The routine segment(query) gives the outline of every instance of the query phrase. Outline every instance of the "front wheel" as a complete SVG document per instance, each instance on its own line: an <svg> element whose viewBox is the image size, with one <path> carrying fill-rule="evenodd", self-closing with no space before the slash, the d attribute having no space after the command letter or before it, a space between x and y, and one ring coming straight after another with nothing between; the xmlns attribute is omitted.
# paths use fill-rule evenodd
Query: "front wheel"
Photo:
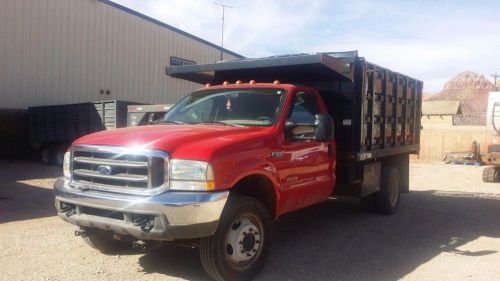
<svg viewBox="0 0 500 281"><path fill-rule="evenodd" d="M201 239L199 248L202 265L207 273L215 280L252 280L262 269L269 253L272 236L272 221L269 212L260 201L249 197L241 196L231 196L225 207L216 233L212 236Z"/></svg>

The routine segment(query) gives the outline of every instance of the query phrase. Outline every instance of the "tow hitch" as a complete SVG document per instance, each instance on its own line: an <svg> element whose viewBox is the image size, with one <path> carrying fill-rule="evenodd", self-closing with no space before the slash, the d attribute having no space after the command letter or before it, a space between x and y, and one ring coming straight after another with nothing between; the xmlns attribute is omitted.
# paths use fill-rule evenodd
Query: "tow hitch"
<svg viewBox="0 0 500 281"><path fill-rule="evenodd" d="M148 243L141 240L137 240L133 242L133 248L136 249L144 251L148 248Z"/></svg>
<svg viewBox="0 0 500 281"><path fill-rule="evenodd" d="M133 217L132 222L134 226L139 226L143 232L148 233L154 228L154 220L155 220L154 216L142 215L135 215L137 216Z"/></svg>
<svg viewBox="0 0 500 281"><path fill-rule="evenodd" d="M66 217L69 217L74 215L77 214L77 207L74 205L65 203L61 203L61 205L59 211L61 213L65 213Z"/></svg>

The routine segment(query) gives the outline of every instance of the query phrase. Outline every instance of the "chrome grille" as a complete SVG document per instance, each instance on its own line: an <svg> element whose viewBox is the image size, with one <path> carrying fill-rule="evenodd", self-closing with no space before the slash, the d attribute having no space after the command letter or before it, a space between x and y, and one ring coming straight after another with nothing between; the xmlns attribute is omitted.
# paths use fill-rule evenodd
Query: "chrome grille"
<svg viewBox="0 0 500 281"><path fill-rule="evenodd" d="M144 195L156 194L167 189L166 182L168 159L168 155L164 152L156 150L131 147L99 146L93 145L78 145L72 147L71 151L72 155L71 167L72 173L71 183L74 187L82 189L91 189L111 192Z"/></svg>

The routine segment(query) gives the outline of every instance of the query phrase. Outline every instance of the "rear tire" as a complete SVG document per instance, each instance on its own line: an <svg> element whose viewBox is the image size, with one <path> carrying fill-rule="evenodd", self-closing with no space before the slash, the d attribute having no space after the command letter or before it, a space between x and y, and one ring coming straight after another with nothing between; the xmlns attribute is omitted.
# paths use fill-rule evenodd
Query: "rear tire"
<svg viewBox="0 0 500 281"><path fill-rule="evenodd" d="M131 244L127 242L115 240L107 237L101 234L95 233L87 232L85 237L83 237L84 241L90 246L95 249L100 251L101 253L110 254L121 252L129 248L131 248Z"/></svg>
<svg viewBox="0 0 500 281"><path fill-rule="evenodd" d="M207 237L201 239L199 248L201 260L203 267L209 276L215 280L251 280L262 270L270 250L272 235L272 221L269 212L260 201L250 197L242 196L231 196L228 201L224 209L217 231L213 236Z"/></svg>
<svg viewBox="0 0 500 281"><path fill-rule="evenodd" d="M52 149L47 146L45 146L41 148L40 153L40 158L43 165L53 165L55 162L55 158L53 149Z"/></svg>
<svg viewBox="0 0 500 281"><path fill-rule="evenodd" d="M399 169L389 166L382 169L381 189L375 193L375 208L377 212L382 214L389 215L393 214L396 210L399 202L400 196L400 180Z"/></svg>
<svg viewBox="0 0 500 281"><path fill-rule="evenodd" d="M67 150L63 148L65 147L59 147L56 152L55 155L55 161L56 165L62 167L64 163L64 155L66 151Z"/></svg>
<svg viewBox="0 0 500 281"><path fill-rule="evenodd" d="M483 172L482 177L484 182L499 182L500 180L500 168L492 167L491 166L483 169Z"/></svg>

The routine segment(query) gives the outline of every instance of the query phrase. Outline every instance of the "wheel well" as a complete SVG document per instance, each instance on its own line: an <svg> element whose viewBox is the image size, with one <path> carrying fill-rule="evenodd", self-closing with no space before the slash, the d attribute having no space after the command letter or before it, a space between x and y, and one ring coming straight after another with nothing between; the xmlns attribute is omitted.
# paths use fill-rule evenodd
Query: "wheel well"
<svg viewBox="0 0 500 281"><path fill-rule="evenodd" d="M273 184L271 180L264 176L260 175L252 175L246 177L242 179L232 188L231 193L235 194L242 195L254 198L260 201L268 210L274 219L276 212L276 198L275 189Z"/></svg>

